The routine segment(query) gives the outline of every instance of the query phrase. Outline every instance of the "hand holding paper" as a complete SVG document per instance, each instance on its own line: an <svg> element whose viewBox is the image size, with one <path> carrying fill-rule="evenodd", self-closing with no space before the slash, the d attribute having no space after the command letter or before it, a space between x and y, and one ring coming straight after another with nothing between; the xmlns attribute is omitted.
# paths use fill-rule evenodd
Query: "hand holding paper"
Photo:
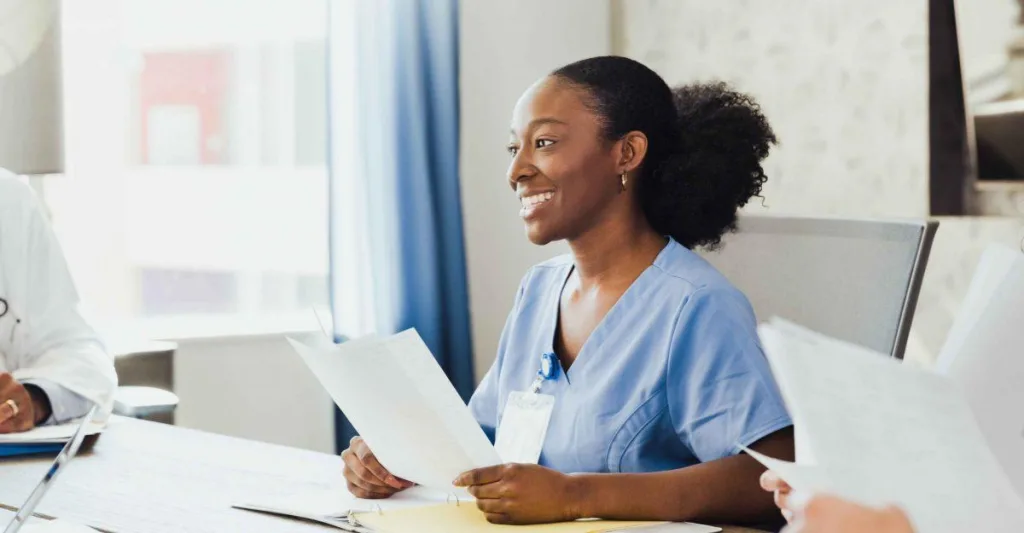
<svg viewBox="0 0 1024 533"><path fill-rule="evenodd" d="M335 345L319 336L311 345L289 339L292 345L360 434L381 464L395 476L427 487L451 491L453 481L461 472L502 463L496 451L415 330L409 330L391 337L366 339Z"/></svg>
<svg viewBox="0 0 1024 533"><path fill-rule="evenodd" d="M830 493L871 507L897 503L907 511L918 533L979 531L1024 531L1024 507L986 443L961 392L954 383L941 376L910 367L876 353L775 320L759 330L768 357L796 426L802 426L816 463L808 466L798 450L797 463L779 461L748 451L797 490Z"/></svg>
<svg viewBox="0 0 1024 533"><path fill-rule="evenodd" d="M348 484L348 490L357 498L370 499L387 498L403 490L410 488L415 484L408 481L397 478L382 466L362 437L355 437L348 448L342 452L341 457L344 463L343 474Z"/></svg>

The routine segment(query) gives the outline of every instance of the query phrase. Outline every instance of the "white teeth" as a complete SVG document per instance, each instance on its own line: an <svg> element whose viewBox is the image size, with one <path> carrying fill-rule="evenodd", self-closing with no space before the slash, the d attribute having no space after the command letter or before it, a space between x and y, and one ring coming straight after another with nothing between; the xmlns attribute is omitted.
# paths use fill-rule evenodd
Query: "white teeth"
<svg viewBox="0 0 1024 533"><path fill-rule="evenodd" d="M550 200L553 198L554 194L552 191L547 193L543 193L521 198L521 202L524 207L531 207Z"/></svg>

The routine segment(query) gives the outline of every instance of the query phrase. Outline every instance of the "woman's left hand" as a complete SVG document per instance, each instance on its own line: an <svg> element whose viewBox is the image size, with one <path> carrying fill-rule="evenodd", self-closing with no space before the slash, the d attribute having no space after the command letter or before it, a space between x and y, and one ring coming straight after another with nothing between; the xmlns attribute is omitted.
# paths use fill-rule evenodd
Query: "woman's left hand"
<svg viewBox="0 0 1024 533"><path fill-rule="evenodd" d="M477 500L477 507L485 513L489 522L499 524L530 524L571 521L582 518L579 503L578 488L572 477L551 469L531 464L507 464L473 470L462 474L454 482L455 486L466 487Z"/></svg>

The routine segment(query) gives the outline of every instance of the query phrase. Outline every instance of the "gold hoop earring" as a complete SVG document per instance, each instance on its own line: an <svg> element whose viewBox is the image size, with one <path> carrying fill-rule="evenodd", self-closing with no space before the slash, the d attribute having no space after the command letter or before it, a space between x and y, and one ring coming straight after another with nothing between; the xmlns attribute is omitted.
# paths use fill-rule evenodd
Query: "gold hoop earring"
<svg viewBox="0 0 1024 533"><path fill-rule="evenodd" d="M624 172L621 175L621 191L625 193L627 186L627 174L628 173Z"/></svg>

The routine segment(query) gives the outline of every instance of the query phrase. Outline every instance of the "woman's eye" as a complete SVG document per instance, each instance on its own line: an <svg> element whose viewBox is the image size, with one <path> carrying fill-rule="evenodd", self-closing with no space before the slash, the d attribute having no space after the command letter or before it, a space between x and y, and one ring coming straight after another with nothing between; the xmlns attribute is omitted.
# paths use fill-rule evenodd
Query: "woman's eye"
<svg viewBox="0 0 1024 533"><path fill-rule="evenodd" d="M548 139L538 139L536 142L536 147L539 148L544 148L552 145L556 142L555 141Z"/></svg>
<svg viewBox="0 0 1024 533"><path fill-rule="evenodd" d="M509 144L506 148L507 152L514 158L517 154L519 149L518 146Z"/></svg>

